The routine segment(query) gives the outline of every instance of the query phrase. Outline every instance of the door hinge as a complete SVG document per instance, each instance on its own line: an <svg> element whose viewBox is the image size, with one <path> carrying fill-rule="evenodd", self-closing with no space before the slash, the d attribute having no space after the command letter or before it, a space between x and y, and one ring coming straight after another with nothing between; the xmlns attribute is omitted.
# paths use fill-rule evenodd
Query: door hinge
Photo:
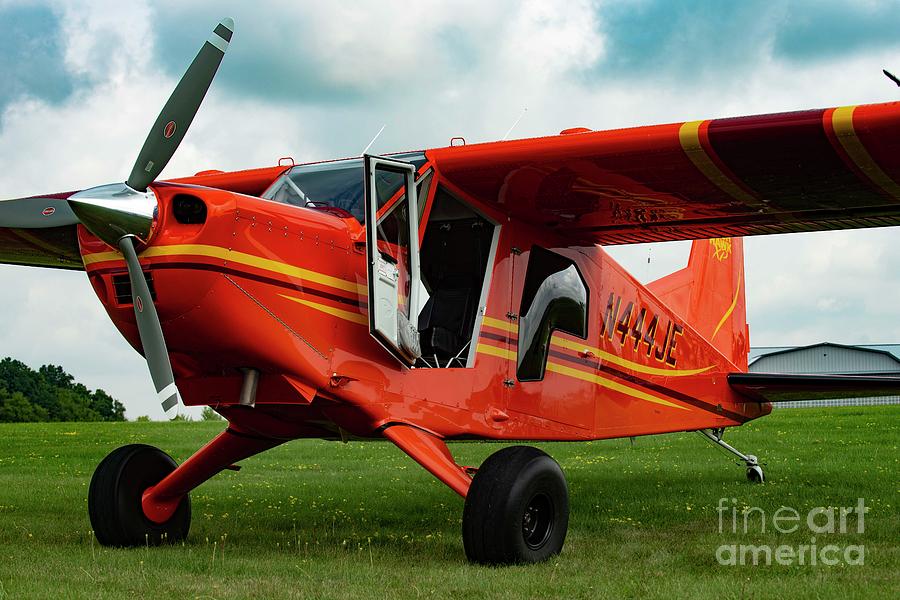
<svg viewBox="0 0 900 600"><path fill-rule="evenodd" d="M503 385L506 387L513 387L515 383L514 380L510 379L506 379L503 381Z"/></svg>
<svg viewBox="0 0 900 600"><path fill-rule="evenodd" d="M522 250L519 248L515 246L511 247L511 253L518 256L522 254Z"/></svg>
<svg viewBox="0 0 900 600"><path fill-rule="evenodd" d="M512 320L516 320L519 318L518 314L510 312L509 311L506 315L507 319Z"/></svg>

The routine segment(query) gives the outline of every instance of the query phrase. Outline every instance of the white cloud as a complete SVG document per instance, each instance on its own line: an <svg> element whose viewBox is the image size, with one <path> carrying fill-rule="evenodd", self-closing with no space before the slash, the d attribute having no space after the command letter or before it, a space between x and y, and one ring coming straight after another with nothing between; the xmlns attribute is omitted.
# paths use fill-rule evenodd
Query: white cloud
<svg viewBox="0 0 900 600"><path fill-rule="evenodd" d="M135 75L146 71L152 60L152 22L150 9L143 3L125 3L114 0L95 0L91 2L80 2L73 0L65 0L56 4L61 13L62 34L65 45L65 58L68 69L75 75L95 80L107 80L119 83L134 79Z"/></svg>
<svg viewBox="0 0 900 600"><path fill-rule="evenodd" d="M565 4L565 9L561 9L559 3L551 0L529 0L521 5L520 10L510 13L508 26L501 28L499 63L508 67L508 74L528 80L534 85L556 79L575 70L591 68L603 54L604 41L599 31L598 17L591 3L582 0Z"/></svg>

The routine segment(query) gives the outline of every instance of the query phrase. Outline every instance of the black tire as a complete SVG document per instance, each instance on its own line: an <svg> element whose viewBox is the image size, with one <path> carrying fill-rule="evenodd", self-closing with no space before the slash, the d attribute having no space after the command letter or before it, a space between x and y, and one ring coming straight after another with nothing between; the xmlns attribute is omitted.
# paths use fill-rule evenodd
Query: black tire
<svg viewBox="0 0 900 600"><path fill-rule="evenodd" d="M177 467L175 461L165 453L154 447L141 444L133 444L118 448L105 457L95 470L89 487L88 508L91 523L98 542L105 546L131 547L176 542L185 539L189 530L191 515L190 498L185 496L169 520L159 525L149 520L144 514L141 502L143 491L160 481Z"/></svg>
<svg viewBox="0 0 900 600"><path fill-rule="evenodd" d="M463 539L466 556L470 561L483 564L502 565L540 562L561 552L567 531L569 511L567 484L563 473L557 462L537 448L522 446L503 448L486 459L475 475L466 499L463 516Z"/></svg>

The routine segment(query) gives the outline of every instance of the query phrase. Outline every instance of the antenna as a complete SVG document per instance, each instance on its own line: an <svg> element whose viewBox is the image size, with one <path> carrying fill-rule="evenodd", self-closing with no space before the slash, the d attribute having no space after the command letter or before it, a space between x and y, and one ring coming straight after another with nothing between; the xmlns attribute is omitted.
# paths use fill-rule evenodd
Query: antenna
<svg viewBox="0 0 900 600"><path fill-rule="evenodd" d="M501 141L506 141L511 132L512 132L519 123L524 116L527 111L527 107L525 107L522 112L509 129L503 137Z"/></svg>
<svg viewBox="0 0 900 600"><path fill-rule="evenodd" d="M892 81L899 86L900 86L900 79L885 69L883 69L883 74L887 77Z"/></svg>
<svg viewBox="0 0 900 600"><path fill-rule="evenodd" d="M364 149L360 155L360 156L364 156L375 142L384 130L387 127L385 123L378 132Z"/></svg>

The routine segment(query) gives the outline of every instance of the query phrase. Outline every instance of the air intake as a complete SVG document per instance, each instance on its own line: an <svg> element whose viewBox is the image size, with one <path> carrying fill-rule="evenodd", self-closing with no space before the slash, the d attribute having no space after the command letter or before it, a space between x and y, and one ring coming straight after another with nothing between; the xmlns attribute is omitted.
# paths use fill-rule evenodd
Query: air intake
<svg viewBox="0 0 900 600"><path fill-rule="evenodd" d="M127 273L113 275L112 280L116 301L119 306L132 305L132 291L129 277ZM151 294L151 299L155 302L157 298L152 276L152 272L144 271L143 273Z"/></svg>
<svg viewBox="0 0 900 600"><path fill-rule="evenodd" d="M173 211L176 221L182 224L194 225L206 223L207 215L207 208L204 202L199 198L191 195L183 194L178 194L173 199Z"/></svg>

